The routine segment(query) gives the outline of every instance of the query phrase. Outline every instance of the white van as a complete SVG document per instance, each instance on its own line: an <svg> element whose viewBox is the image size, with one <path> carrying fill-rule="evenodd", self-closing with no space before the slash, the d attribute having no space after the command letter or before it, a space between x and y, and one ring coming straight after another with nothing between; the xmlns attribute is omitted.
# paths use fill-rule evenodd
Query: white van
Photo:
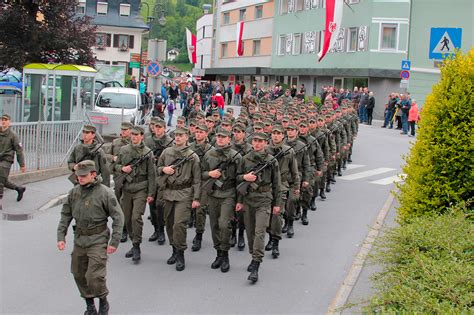
<svg viewBox="0 0 474 315"><path fill-rule="evenodd" d="M141 101L141 96L139 90L130 88L116 87L111 87L109 88L104 88L99 92L95 104L94 109L90 114L92 122L98 127L99 132L104 135L118 136L120 132L120 126L121 122L130 122L136 125L140 125L143 118L142 116L143 108Z"/></svg>

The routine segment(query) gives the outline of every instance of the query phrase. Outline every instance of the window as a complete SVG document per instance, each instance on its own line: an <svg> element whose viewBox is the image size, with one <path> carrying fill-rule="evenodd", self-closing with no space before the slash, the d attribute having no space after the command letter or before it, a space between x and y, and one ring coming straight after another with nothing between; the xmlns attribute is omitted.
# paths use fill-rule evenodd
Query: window
<svg viewBox="0 0 474 315"><path fill-rule="evenodd" d="M296 0L297 4L296 2L296 10L299 11L303 11L304 9L305 3L304 5L304 0Z"/></svg>
<svg viewBox="0 0 474 315"><path fill-rule="evenodd" d="M222 43L221 46L221 58L229 57L228 56L228 51L227 53L228 48L228 44L226 43Z"/></svg>
<svg viewBox="0 0 474 315"><path fill-rule="evenodd" d="M253 49L252 54L253 56L257 56L261 54L260 53L261 40L254 40L253 43Z"/></svg>
<svg viewBox="0 0 474 315"><path fill-rule="evenodd" d="M107 15L108 9L108 3L106 2L97 2L97 14L100 15Z"/></svg>
<svg viewBox="0 0 474 315"><path fill-rule="evenodd" d="M294 34L293 39L293 46L292 53L293 55L297 55L301 54L302 42L302 37L301 33L297 33L299 34Z"/></svg>
<svg viewBox="0 0 474 315"><path fill-rule="evenodd" d="M317 84L317 79L315 76L313 79L313 87L312 92L313 90L313 95L318 95Z"/></svg>
<svg viewBox="0 0 474 315"><path fill-rule="evenodd" d="M120 4L120 16L130 16L130 4Z"/></svg>
<svg viewBox="0 0 474 315"><path fill-rule="evenodd" d="M261 5L255 7L255 19L259 19L263 17L263 6Z"/></svg>
<svg viewBox="0 0 474 315"><path fill-rule="evenodd" d="M132 35L114 34L113 47L119 48L120 51L128 51L129 48L132 49L134 48L134 36Z"/></svg>
<svg viewBox="0 0 474 315"><path fill-rule="evenodd" d="M349 0L349 4L356 4L360 3L360 0Z"/></svg>
<svg viewBox="0 0 474 315"><path fill-rule="evenodd" d="M280 3L280 15L285 14L289 13L288 12L288 1L290 0L281 0Z"/></svg>
<svg viewBox="0 0 474 315"><path fill-rule="evenodd" d="M239 14L239 21L245 21L246 9L240 9Z"/></svg>
<svg viewBox="0 0 474 315"><path fill-rule="evenodd" d="M224 14L223 12L223 24L226 25L230 23L230 14L229 12L225 12Z"/></svg>
<svg viewBox="0 0 474 315"><path fill-rule="evenodd" d="M381 49L390 50L396 50L397 48L397 24L382 24L381 43Z"/></svg>
<svg viewBox="0 0 474 315"><path fill-rule="evenodd" d="M349 52L353 52L357 51L358 37L358 28L349 28L348 31L348 39L347 44L348 42L347 51Z"/></svg>
<svg viewBox="0 0 474 315"><path fill-rule="evenodd" d="M111 45L111 34L100 33L96 33L95 41L95 45L97 48L98 49L103 49L106 47L110 47Z"/></svg>
<svg viewBox="0 0 474 315"><path fill-rule="evenodd" d="M76 14L85 14L86 6L86 0L78 0L76 8Z"/></svg>
<svg viewBox="0 0 474 315"><path fill-rule="evenodd" d="M279 44L278 51L278 55L285 55L286 49L286 43L287 39L286 35L281 35L279 38Z"/></svg>

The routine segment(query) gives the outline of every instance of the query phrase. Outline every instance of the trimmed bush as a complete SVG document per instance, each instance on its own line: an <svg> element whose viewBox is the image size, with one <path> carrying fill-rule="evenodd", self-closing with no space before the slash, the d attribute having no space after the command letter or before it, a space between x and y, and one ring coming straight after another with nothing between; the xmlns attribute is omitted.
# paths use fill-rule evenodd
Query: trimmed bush
<svg viewBox="0 0 474 315"><path fill-rule="evenodd" d="M375 244L375 252L371 256L372 261L382 266L383 271L374 275L372 279L377 291L375 296L371 298L364 310L370 313L395 314L474 314L474 277L474 251L473 246L474 226L466 217L465 212L473 204L469 204L446 214L434 217L426 216L413 219L410 223L388 230Z"/></svg>
<svg viewBox="0 0 474 315"><path fill-rule="evenodd" d="M407 176L405 183L398 185L400 192L398 196L400 204L398 211L400 221L408 221L415 217L427 214L437 214L442 213L450 206L466 200L473 195L474 187L474 173L473 169L474 161L474 95L473 91L474 75L474 48L466 56L458 52L454 58L446 60L441 69L441 80L433 87L432 92L428 97L422 111L417 140L406 159L406 164L403 169Z"/></svg>

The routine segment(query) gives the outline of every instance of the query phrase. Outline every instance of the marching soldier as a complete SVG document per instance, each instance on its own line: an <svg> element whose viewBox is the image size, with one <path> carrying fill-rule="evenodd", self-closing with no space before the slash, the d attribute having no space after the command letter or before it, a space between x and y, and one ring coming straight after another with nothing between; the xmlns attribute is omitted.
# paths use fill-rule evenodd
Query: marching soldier
<svg viewBox="0 0 474 315"><path fill-rule="evenodd" d="M157 186L157 190L154 196L154 202L149 204L151 221L154 228L153 234L149 237L148 241L153 242L157 241L159 245L163 245L166 240L164 229L164 203L162 199L162 188ZM152 118L153 124L153 134L149 138L145 139L145 145L152 150L155 158L155 165L157 161L163 150L172 145L173 141L172 137L166 133L166 122L158 118L154 117Z"/></svg>
<svg viewBox="0 0 474 315"><path fill-rule="evenodd" d="M216 146L207 152L202 159L202 170L203 190L208 196L210 224L214 246L217 252L217 256L215 260L211 265L212 270L220 268L222 272L227 272L230 268L229 257L228 252L231 246L230 241L232 230L232 220L236 203L236 180L241 161L241 156L239 152L232 149L230 144L231 138L231 132L222 128L216 134Z"/></svg>
<svg viewBox="0 0 474 315"><path fill-rule="evenodd" d="M281 186L280 172L278 162L269 154L265 150L268 143L267 136L263 133L254 133L252 143L253 150L243 157L237 180L238 183L244 183L249 185L246 195L239 191L238 200L236 207L236 211L244 211L244 218L250 253L253 259L247 269L250 273L248 280L254 283L258 281L258 271L264 255L265 239L266 230L270 219L270 212L274 215L279 215L280 211L281 198L280 194ZM262 170L257 174L258 168Z"/></svg>
<svg viewBox="0 0 474 315"><path fill-rule="evenodd" d="M96 166L97 172L102 178L102 183L110 188L110 171L107 162L106 154L102 148L104 143L99 144L96 138L96 127L89 125L84 125L82 132L82 138L81 142L75 146L68 159L68 166L70 170L74 172L75 165L84 160L93 160ZM72 183L77 184L76 176L73 173L69 178Z"/></svg>
<svg viewBox="0 0 474 315"><path fill-rule="evenodd" d="M200 206L196 209L192 209L191 216L191 228L195 220L196 234L193 240L192 251L199 251L201 248L202 240L202 236L204 232L205 228L206 216L208 206L207 199L207 193L201 190L200 202ZM206 152L212 148L208 141L208 130L207 126L203 125L196 126L195 138L195 142L191 143L190 148L193 152L194 151L198 156L201 162Z"/></svg>
<svg viewBox="0 0 474 315"><path fill-rule="evenodd" d="M119 152L115 167L115 171L123 173L120 175L123 182L123 187L121 203L125 218L125 223L127 227L133 246L124 256L128 258L133 257L132 260L137 263L141 258L141 252L140 245L142 241L143 223L142 217L145 211L146 204L152 204L156 190L154 156L152 150L143 144L144 130L142 127L136 126L131 131L131 143L122 147Z"/></svg>
<svg viewBox="0 0 474 315"><path fill-rule="evenodd" d="M311 202L311 206L312 204L311 210L316 209L316 200L318 193L322 201L326 199L325 191L327 171L327 166L328 168L330 158L329 153L329 145L328 140L326 134L319 125L316 118L309 118L309 125L312 125L314 129L312 135L317 141L322 151L323 157L322 176L317 178L317 182L314 188L313 196Z"/></svg>
<svg viewBox="0 0 474 315"><path fill-rule="evenodd" d="M272 214L269 229L269 241L264 250L272 251L272 256L275 258L279 257L280 253L279 248L279 242L282 238L282 220L281 218L287 207L289 191L291 190L295 193L299 193L299 183L300 183L297 164L294 150L283 142L285 135L283 127L277 124L273 129L271 137L272 141L267 150L272 156L276 157L279 165L281 180L281 210L279 215Z"/></svg>
<svg viewBox="0 0 474 315"><path fill-rule="evenodd" d="M106 271L107 255L114 253L119 245L124 219L122 211L113 191L109 188L101 184L101 180L97 175L95 164L92 160L85 160L77 163L75 174L79 183L69 193L66 202L63 206L57 232L57 246L60 251L64 250L66 245L65 240L68 228L72 220L75 219L74 234L74 245L71 257L71 271L81 295L85 299L87 308L85 312L86 315L99 314L103 315L108 314L109 304L107 300L108 290L106 283ZM112 238L107 225L108 217L112 217ZM94 298L100 298L100 304L98 314L95 305Z"/></svg>
<svg viewBox="0 0 474 315"><path fill-rule="evenodd" d="M166 228L169 240L173 250L172 256L167 261L168 264L176 264L176 270L181 271L185 269L185 263L184 252L187 248L186 239L186 229L191 213L191 208L197 208L200 206L201 172L199 157L187 146L188 136L188 130L183 128L179 128L175 130L175 145L164 150L159 159L157 169L159 185L163 190L165 221Z"/></svg>
<svg viewBox="0 0 474 315"><path fill-rule="evenodd" d="M2 203L4 187L17 191L17 201L21 201L21 200L26 189L25 187L18 186L9 181L8 180L10 170L14 160L15 152L17 161L20 166L21 172L25 174L26 168L24 155L21 143L17 135L10 127L11 123L11 117L7 114L3 114L1 117L0 144L0 210L2 210Z"/></svg>

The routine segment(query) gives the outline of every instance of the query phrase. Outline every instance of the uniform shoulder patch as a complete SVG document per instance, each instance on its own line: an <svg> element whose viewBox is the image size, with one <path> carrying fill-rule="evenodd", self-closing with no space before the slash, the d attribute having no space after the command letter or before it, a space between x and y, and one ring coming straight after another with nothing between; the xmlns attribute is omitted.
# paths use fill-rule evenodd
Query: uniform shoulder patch
<svg viewBox="0 0 474 315"><path fill-rule="evenodd" d="M114 196L114 198L112 198L111 202L112 206L116 207L118 204L117 200Z"/></svg>

